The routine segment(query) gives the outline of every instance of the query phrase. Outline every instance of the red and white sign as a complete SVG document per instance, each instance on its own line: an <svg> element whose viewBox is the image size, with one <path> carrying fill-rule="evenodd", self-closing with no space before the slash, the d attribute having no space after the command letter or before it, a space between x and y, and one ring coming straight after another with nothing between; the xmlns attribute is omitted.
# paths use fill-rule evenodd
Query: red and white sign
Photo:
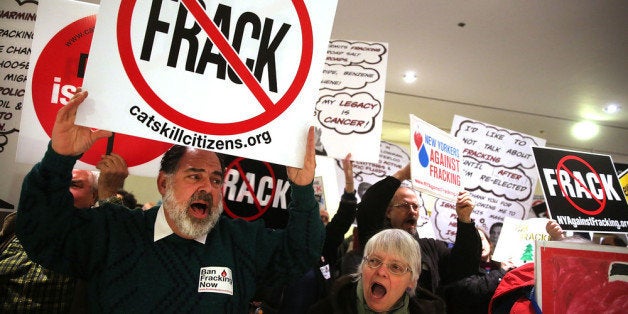
<svg viewBox="0 0 628 314"><path fill-rule="evenodd" d="M57 111L65 105L82 84L95 25L98 6L65 0L44 1L38 8L38 16L35 27L28 81L26 88L21 124L21 129L16 161L35 164L41 159L49 141ZM125 160L132 174L154 175L156 167L149 167L153 170L146 174L142 169L147 168L146 164L162 155L172 144L121 134L117 134L114 139L113 152L121 155ZM84 153L77 167L92 169L106 152L107 140L103 139L96 142L91 149ZM137 147L144 147L139 151Z"/></svg>
<svg viewBox="0 0 628 314"><path fill-rule="evenodd" d="M248 1L205 1L203 6L196 0L164 1L134 0L116 0L101 4L84 85L90 92L89 100L78 112L77 123L133 135L287 165L300 166L303 160L305 138L313 107L318 95L318 88L337 1L272 0L261 3Z"/></svg>

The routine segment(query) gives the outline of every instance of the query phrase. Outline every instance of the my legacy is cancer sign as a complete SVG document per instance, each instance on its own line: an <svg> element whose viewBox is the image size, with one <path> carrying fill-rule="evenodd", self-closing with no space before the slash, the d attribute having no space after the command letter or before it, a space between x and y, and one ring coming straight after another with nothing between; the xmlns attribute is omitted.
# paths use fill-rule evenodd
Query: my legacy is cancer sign
<svg viewBox="0 0 628 314"><path fill-rule="evenodd" d="M169 142L287 165L298 166L302 164L306 131L317 95L337 0L311 1L296 0L248 1L211 1L185 0L175 1L143 0L105 1L101 4L86 72L85 87L91 94L79 111L76 122L89 126Z"/></svg>

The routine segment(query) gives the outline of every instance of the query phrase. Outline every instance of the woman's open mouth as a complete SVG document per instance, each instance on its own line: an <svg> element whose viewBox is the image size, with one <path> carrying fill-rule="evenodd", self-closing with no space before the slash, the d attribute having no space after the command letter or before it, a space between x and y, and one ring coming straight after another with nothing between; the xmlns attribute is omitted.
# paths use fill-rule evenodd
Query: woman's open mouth
<svg viewBox="0 0 628 314"><path fill-rule="evenodd" d="M372 296L378 299L379 299L383 298L386 294L387 292L386 288L382 285L376 282L371 285L371 292Z"/></svg>

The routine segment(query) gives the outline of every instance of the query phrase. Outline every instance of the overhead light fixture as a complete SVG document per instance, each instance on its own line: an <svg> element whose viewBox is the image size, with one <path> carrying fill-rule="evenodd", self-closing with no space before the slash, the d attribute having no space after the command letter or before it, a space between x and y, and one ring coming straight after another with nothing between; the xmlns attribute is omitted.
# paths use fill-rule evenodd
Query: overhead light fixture
<svg viewBox="0 0 628 314"><path fill-rule="evenodd" d="M409 83L413 83L415 80L416 82L417 77L416 73L412 71L407 71L403 76L403 78L404 82Z"/></svg>
<svg viewBox="0 0 628 314"><path fill-rule="evenodd" d="M621 106L617 104L611 103L604 107L603 111L609 114L614 114L618 112L621 108Z"/></svg>
<svg viewBox="0 0 628 314"><path fill-rule="evenodd" d="M593 122L587 121L583 121L575 124L572 128L572 134L576 139L583 140L588 140L596 136L599 132L599 126Z"/></svg>

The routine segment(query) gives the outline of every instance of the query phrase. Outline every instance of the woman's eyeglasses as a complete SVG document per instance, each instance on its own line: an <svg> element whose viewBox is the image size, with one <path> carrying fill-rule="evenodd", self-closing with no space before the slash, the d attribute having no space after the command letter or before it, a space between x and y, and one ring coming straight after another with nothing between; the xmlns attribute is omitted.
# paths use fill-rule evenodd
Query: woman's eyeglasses
<svg viewBox="0 0 628 314"><path fill-rule="evenodd" d="M413 272L410 268L398 262L393 262L389 263L385 263L386 266L391 274L398 275L402 275L408 272ZM365 261L367 266L374 269L381 267L384 263L381 259L374 257L363 257L364 261Z"/></svg>

